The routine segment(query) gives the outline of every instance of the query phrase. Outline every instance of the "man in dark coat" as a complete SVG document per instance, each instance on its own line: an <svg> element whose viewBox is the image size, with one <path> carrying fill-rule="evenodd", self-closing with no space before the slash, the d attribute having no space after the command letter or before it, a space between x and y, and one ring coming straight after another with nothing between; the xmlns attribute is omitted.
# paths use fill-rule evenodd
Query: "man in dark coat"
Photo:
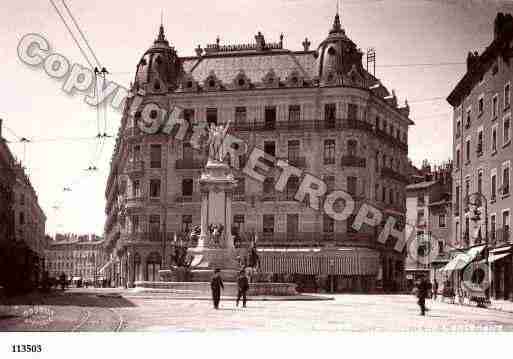
<svg viewBox="0 0 513 359"><path fill-rule="evenodd" d="M427 298L430 285L430 284L423 276L420 281L417 288L418 305L420 306L421 311L421 315L424 316L426 311L425 302L426 298Z"/></svg>
<svg viewBox="0 0 513 359"><path fill-rule="evenodd" d="M221 289L225 289L224 288L223 282L220 276L220 271L219 269L215 269L214 274L214 276L211 281L211 286L214 308L217 309L219 308L219 305L221 293Z"/></svg>
<svg viewBox="0 0 513 359"><path fill-rule="evenodd" d="M61 287L61 290L65 290L66 282L66 276L64 272L62 272L59 278L60 283Z"/></svg>
<svg viewBox="0 0 513 359"><path fill-rule="evenodd" d="M243 304L244 309L246 306L246 301L247 299L246 294L249 288L249 283L248 279L244 270L241 270L238 279L238 291L236 303L237 308L240 300L242 296Z"/></svg>

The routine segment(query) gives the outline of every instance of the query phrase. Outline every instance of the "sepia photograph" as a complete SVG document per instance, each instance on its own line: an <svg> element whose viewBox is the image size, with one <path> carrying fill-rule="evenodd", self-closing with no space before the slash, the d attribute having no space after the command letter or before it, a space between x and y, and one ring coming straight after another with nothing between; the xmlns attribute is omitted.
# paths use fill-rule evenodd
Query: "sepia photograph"
<svg viewBox="0 0 513 359"><path fill-rule="evenodd" d="M264 337L273 334L301 352L302 334L313 344L300 356L323 356L319 348L330 351L336 340L360 343L349 355L362 355L369 333L415 337L423 343L456 334L488 334L487 341L513 331L513 236L510 232L511 213L510 168L512 163L513 1L507 0L166 0L2 0L0 8L1 107L0 119L0 351L12 356L26 352L35 357L60 357L52 343L66 339L67 354L86 355L107 346L120 346L122 351L98 356L137 356L130 347L152 342L177 346L184 337L188 357L211 355L215 341L260 343L251 355L266 349ZM84 344L86 331L98 339L95 345ZM426 345L426 354L436 355L442 347ZM387 351L408 354L389 345Z"/></svg>

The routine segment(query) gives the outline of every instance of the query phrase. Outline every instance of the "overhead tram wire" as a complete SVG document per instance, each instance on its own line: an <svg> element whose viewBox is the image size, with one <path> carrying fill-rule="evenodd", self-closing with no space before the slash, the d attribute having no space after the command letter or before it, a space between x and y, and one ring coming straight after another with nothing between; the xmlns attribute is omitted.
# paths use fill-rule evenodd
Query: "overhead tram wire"
<svg viewBox="0 0 513 359"><path fill-rule="evenodd" d="M74 24L78 30L82 38L86 44L90 52L93 56L99 68L103 68L100 62L96 56L89 43L81 28L75 19L75 18L72 14L68 6L65 1L66 0L62 0L62 2L68 13Z"/></svg>
<svg viewBox="0 0 513 359"><path fill-rule="evenodd" d="M85 60L86 60L92 70L94 68L87 55L82 47L78 41L61 13L55 3L54 0L49 0L52 5L61 19L74 41L77 46L81 52Z"/></svg>

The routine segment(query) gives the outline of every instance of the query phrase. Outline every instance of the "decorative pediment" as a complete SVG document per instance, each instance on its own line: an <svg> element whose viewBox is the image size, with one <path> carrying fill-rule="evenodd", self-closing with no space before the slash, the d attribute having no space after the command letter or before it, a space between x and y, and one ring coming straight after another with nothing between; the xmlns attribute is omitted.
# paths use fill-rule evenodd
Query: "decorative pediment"
<svg viewBox="0 0 513 359"><path fill-rule="evenodd" d="M271 68L267 73L262 79L262 81L265 87L272 88L279 88L280 78L276 76L275 70Z"/></svg>
<svg viewBox="0 0 513 359"><path fill-rule="evenodd" d="M354 64L353 65L351 69L347 74L346 76L345 83L351 86L358 87L363 87L364 85L364 80L362 76L359 72Z"/></svg>
<svg viewBox="0 0 513 359"><path fill-rule="evenodd" d="M288 87L303 87L304 85L304 76L297 70L293 70L293 71L289 73L286 79L286 83Z"/></svg>
<svg viewBox="0 0 513 359"><path fill-rule="evenodd" d="M180 85L179 90L185 92L197 92L199 88L199 83L193 78L192 74L189 73L185 75L184 76L180 82Z"/></svg>
<svg viewBox="0 0 513 359"><path fill-rule="evenodd" d="M222 89L222 85L221 80L218 79L214 71L211 71L207 77L204 81L204 89L207 91L213 91L220 90Z"/></svg>
<svg viewBox="0 0 513 359"><path fill-rule="evenodd" d="M325 86L340 86L344 84L344 80L342 76L340 74L333 71L330 71L324 74L322 79L321 84Z"/></svg>
<svg viewBox="0 0 513 359"><path fill-rule="evenodd" d="M237 89L249 89L251 86L251 80L246 75L245 73L241 68L233 81L233 86Z"/></svg>

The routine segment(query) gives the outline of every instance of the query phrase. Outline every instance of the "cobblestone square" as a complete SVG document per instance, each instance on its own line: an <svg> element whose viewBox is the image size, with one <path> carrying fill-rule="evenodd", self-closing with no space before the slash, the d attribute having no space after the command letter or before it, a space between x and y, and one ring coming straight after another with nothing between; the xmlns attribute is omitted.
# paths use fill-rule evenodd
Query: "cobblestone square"
<svg viewBox="0 0 513 359"><path fill-rule="evenodd" d="M235 301L230 298L222 299L220 311L213 309L211 302L206 297L191 299L163 295L139 296L127 290L85 290L77 292L54 293L44 296L24 298L22 303L0 306L0 331L109 331L194 332L219 332L234 331L254 333L263 332L297 333L314 332L342 332L397 331L404 332L427 331L469 332L513 331L513 313L491 309L428 301L429 310L425 317L420 316L415 297L406 295L335 295L333 300L316 301L312 300L250 300L247 308L235 307Z"/></svg>

